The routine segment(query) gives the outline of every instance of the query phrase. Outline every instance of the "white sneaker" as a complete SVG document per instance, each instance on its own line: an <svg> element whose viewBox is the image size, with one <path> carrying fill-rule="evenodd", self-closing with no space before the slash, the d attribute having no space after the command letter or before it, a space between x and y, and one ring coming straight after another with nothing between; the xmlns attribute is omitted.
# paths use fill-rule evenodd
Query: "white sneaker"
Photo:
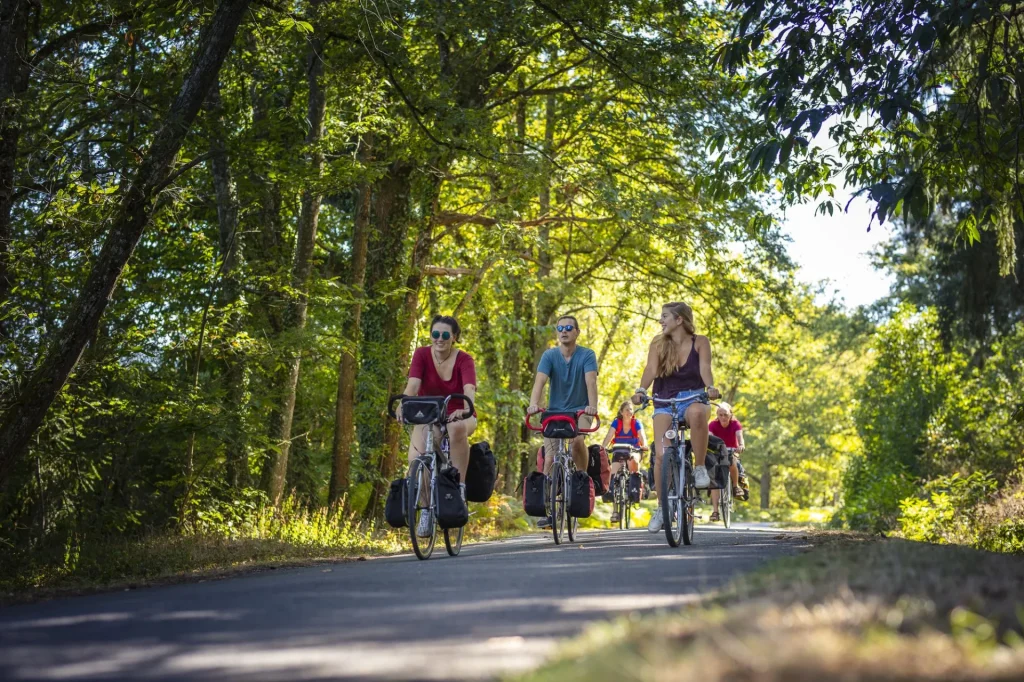
<svg viewBox="0 0 1024 682"><path fill-rule="evenodd" d="M433 534L433 527L432 518L429 510L421 510L416 532L418 537L427 538Z"/></svg>
<svg viewBox="0 0 1024 682"><path fill-rule="evenodd" d="M662 530L663 526L663 514L662 510L659 506L654 513L648 525L649 532L656 533Z"/></svg>
<svg viewBox="0 0 1024 682"><path fill-rule="evenodd" d="M694 478L695 480L695 487L698 489L706 489L710 487L711 483L706 467L702 466L695 466Z"/></svg>

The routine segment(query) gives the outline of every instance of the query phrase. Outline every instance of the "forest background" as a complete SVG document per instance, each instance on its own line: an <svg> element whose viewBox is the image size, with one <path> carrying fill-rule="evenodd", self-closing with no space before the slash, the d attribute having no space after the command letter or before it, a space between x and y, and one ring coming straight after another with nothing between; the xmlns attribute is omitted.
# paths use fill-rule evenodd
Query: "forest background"
<svg viewBox="0 0 1024 682"><path fill-rule="evenodd" d="M479 439L489 440L499 460L501 492L513 494L535 451L521 424L538 355L551 345L556 315L575 314L600 363L601 414L608 420L635 386L663 301L687 300L714 346L716 382L746 427L748 467L764 510L822 507L837 525L1013 551L1024 551L1020 454L1024 448L1024 266L1016 248L1024 234L1020 165L1024 72L1017 5L980 2L634 2L273 2L32 2L0 0L0 543L8 581L71 573L112 546L170 538L258 539L321 548L375 543L387 484L404 469L403 431L384 415L386 396L401 389L412 348L425 343L433 314L457 314L479 374ZM813 200L823 221L844 207L833 198L841 185L870 199L876 221L895 225L875 264L896 278L890 297L855 311L798 282L778 221L787 206Z"/></svg>

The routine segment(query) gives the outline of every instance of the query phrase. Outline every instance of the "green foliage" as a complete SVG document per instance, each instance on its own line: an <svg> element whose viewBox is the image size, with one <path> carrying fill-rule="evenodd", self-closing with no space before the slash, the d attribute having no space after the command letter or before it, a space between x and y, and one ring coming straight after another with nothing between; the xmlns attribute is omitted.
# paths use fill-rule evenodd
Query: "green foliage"
<svg viewBox="0 0 1024 682"><path fill-rule="evenodd" d="M967 544L974 538L974 527L976 520L973 515L973 510L997 488L997 482L986 472L977 471L965 477L955 474L948 477L940 477L929 482L925 487L926 498L911 497L900 501L901 513L899 520L899 529L903 536L911 540L942 543Z"/></svg>

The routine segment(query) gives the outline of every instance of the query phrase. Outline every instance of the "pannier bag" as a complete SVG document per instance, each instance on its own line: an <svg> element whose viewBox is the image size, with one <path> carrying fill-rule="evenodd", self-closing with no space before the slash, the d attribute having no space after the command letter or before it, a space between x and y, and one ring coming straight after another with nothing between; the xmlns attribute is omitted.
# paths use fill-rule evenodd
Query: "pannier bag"
<svg viewBox="0 0 1024 682"><path fill-rule="evenodd" d="M711 483L711 489L721 489L726 487L730 477L730 469L727 455L724 450L717 451L713 451L709 448L705 462Z"/></svg>
<svg viewBox="0 0 1024 682"><path fill-rule="evenodd" d="M577 471L571 475L569 483L569 498L567 504L567 512L569 516L579 518L587 518L593 513L595 499L595 492L593 479L585 472Z"/></svg>
<svg viewBox="0 0 1024 682"><path fill-rule="evenodd" d="M466 500L473 502L485 502L489 500L493 492L497 477L496 460L488 442L483 441L470 446L469 461L466 473Z"/></svg>
<svg viewBox="0 0 1024 682"><path fill-rule="evenodd" d="M554 419L546 422L543 428L543 437L551 439L569 439L574 438L578 435L576 421L569 418L563 419ZM548 415L546 412L542 418L542 422L548 419Z"/></svg>
<svg viewBox="0 0 1024 682"><path fill-rule="evenodd" d="M448 467L438 473L436 486L437 502L437 521L439 526L444 529L458 528L467 524L469 516L468 509L461 495L458 470L453 467Z"/></svg>
<svg viewBox="0 0 1024 682"><path fill-rule="evenodd" d="M403 421L409 424L420 425L439 423L443 413L443 399L430 397L403 398L402 405L402 413Z"/></svg>
<svg viewBox="0 0 1024 682"><path fill-rule="evenodd" d="M523 508L527 515L535 517L544 517L548 515L546 510L545 499L546 478L542 472L532 472L524 478L523 487Z"/></svg>
<svg viewBox="0 0 1024 682"><path fill-rule="evenodd" d="M594 481L596 494L602 494L610 489L610 480L611 476L609 459L605 448L597 444L591 444L588 449L589 460L588 465L587 472Z"/></svg>
<svg viewBox="0 0 1024 682"><path fill-rule="evenodd" d="M392 481L385 504L385 518L388 524L395 528L407 527L406 512L406 499L407 479L403 477Z"/></svg>
<svg viewBox="0 0 1024 682"><path fill-rule="evenodd" d="M643 498L644 493L643 476L639 472L635 473L630 473L627 486L627 494L630 502L640 502Z"/></svg>

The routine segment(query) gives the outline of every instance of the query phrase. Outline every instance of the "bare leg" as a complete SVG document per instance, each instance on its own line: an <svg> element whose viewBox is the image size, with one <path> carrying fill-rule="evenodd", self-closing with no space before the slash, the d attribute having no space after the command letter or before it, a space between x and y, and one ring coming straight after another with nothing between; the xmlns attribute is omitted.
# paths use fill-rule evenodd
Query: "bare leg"
<svg viewBox="0 0 1024 682"><path fill-rule="evenodd" d="M460 481L464 483L469 460L469 438L475 430L477 423L476 417L450 423L448 429L451 461L460 474Z"/></svg>
<svg viewBox="0 0 1024 682"><path fill-rule="evenodd" d="M696 466L704 466L706 458L709 438L709 407L702 403L693 403L687 408L685 416L690 429L690 438Z"/></svg>
<svg viewBox="0 0 1024 682"><path fill-rule="evenodd" d="M585 443L585 437L581 435L576 437L572 443L571 453L577 470L582 471L587 471L589 463L589 455L587 447Z"/></svg>
<svg viewBox="0 0 1024 682"><path fill-rule="evenodd" d="M663 453L665 448L664 435L671 425L672 421L672 415L663 413L653 415L654 433L654 441L652 445L655 451L654 460L655 493L660 490L660 483ZM662 503L659 499L659 507Z"/></svg>
<svg viewBox="0 0 1024 682"><path fill-rule="evenodd" d="M610 474L613 479L617 473L621 470L622 466L622 462L613 462L610 466Z"/></svg>
<svg viewBox="0 0 1024 682"><path fill-rule="evenodd" d="M738 467L734 461L730 468L730 476L734 489L739 489L739 476Z"/></svg>

